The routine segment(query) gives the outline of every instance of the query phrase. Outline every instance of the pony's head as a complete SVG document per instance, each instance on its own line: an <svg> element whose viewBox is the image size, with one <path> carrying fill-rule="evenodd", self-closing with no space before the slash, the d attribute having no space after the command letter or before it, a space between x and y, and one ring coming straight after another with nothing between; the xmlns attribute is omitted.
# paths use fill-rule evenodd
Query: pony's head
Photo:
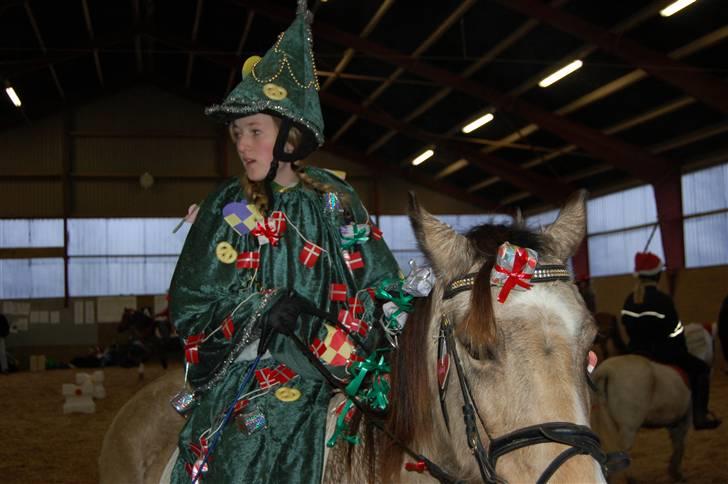
<svg viewBox="0 0 728 484"><path fill-rule="evenodd" d="M577 249L585 233L585 192L579 192L566 203L556 221L544 231L530 231L518 219L513 226L485 225L475 227L466 235L459 234L420 207L412 196L410 207L410 216L420 247L430 261L437 277L437 282L428 300L421 302L406 327L393 375L394 398L390 424L393 430L423 454L435 456L460 478L479 479L475 460L468 449L462 415L463 398L452 367L445 396L446 413L450 416L448 430L438 400L439 395L436 375L437 343L443 317L447 317L454 326L454 340L479 413L479 431L487 448L489 436L495 438L522 428L548 422L570 422L587 426L589 421L589 397L586 377L587 353L597 331L594 322L573 282L561 280L534 284L529 290L511 292L503 303L496 301L500 288L489 283L499 247L505 242L532 249L538 253L539 264L565 264ZM511 482L534 482L565 446L550 443L534 445L509 453L498 460L496 473ZM554 476L555 481L598 482L603 479L598 465L591 457L579 456L568 461ZM450 282L468 274L475 274L470 290L443 297Z"/></svg>

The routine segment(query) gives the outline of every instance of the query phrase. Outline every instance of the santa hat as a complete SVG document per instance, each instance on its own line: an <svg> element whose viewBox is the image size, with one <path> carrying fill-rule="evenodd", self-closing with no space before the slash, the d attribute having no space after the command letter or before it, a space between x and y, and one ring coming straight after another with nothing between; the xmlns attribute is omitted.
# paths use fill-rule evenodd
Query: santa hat
<svg viewBox="0 0 728 484"><path fill-rule="evenodd" d="M661 272L664 266L662 261L656 254L649 252L639 252L635 254L635 276L653 276Z"/></svg>

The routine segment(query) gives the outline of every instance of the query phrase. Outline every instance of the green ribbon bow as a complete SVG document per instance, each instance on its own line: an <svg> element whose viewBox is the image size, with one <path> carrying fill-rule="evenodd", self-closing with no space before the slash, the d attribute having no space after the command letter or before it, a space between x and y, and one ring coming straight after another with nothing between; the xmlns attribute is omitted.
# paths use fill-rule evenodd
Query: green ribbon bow
<svg viewBox="0 0 728 484"><path fill-rule="evenodd" d="M392 302L397 305L400 310L408 313L412 311L412 300L415 298L411 295L407 294L402 291L403 281L402 279L383 279L376 291L376 297L379 299L384 299ZM396 295L386 290L391 286L396 286L397 295Z"/></svg>
<svg viewBox="0 0 728 484"><path fill-rule="evenodd" d="M363 226L359 227L356 223L354 226L353 234L351 237L343 236L342 234L342 248L347 250L353 246L357 244L363 244L369 240L367 233L367 227Z"/></svg>
<svg viewBox="0 0 728 484"><path fill-rule="evenodd" d="M326 446L330 448L334 447L338 439L342 438L349 443L355 445L360 444L360 439L359 435L350 435L344 434L348 427L346 420L346 415L353 405L353 401L349 398L345 403L337 419L334 432L329 440L327 441Z"/></svg>

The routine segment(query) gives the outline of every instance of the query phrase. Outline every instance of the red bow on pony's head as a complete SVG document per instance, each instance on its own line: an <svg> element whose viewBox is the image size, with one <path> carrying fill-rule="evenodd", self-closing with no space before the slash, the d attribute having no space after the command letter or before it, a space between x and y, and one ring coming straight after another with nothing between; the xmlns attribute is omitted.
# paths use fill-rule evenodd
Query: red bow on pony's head
<svg viewBox="0 0 728 484"><path fill-rule="evenodd" d="M527 290L533 286L528 282L532 277L538 262L538 254L534 250L513 245L508 242L504 242L498 249L496 262L491 272L491 284L501 288L497 298L500 303L505 302L511 290Z"/></svg>

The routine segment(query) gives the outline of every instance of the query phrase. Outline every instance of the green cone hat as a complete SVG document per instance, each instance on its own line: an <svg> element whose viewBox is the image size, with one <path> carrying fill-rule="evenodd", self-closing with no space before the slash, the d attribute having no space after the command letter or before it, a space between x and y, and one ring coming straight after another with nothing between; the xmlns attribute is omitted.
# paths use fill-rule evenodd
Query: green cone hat
<svg viewBox="0 0 728 484"><path fill-rule="evenodd" d="M214 119L227 123L243 116L264 112L287 118L311 133L320 147L324 141L323 131L324 126L318 94L319 85L315 72L315 64L312 47L312 37L310 26L312 15L306 8L306 0L298 0L298 5L296 18L286 31L281 33L272 48L261 58L255 56L248 59L243 66L243 79L233 90L222 103L205 108L205 113Z"/></svg>

